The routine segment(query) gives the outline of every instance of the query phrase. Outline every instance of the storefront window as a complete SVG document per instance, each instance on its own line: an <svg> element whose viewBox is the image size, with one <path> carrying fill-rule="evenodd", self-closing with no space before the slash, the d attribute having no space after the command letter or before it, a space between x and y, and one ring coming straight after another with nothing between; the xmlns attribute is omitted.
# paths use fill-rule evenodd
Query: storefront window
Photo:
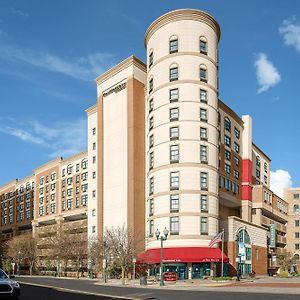
<svg viewBox="0 0 300 300"><path fill-rule="evenodd" d="M237 257L237 271L240 270L241 274L248 274L252 272L251 257L251 244L250 237L246 229L240 229L236 236L237 250L236 259Z"/></svg>

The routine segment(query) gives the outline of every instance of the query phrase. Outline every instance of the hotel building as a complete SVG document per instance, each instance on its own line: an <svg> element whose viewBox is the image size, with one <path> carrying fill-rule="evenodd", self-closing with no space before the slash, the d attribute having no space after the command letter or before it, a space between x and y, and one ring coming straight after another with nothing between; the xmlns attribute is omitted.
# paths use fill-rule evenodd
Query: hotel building
<svg viewBox="0 0 300 300"><path fill-rule="evenodd" d="M97 103L86 110L88 122L88 150L66 160L56 159L35 170L32 178L21 182L25 187L29 181L31 190L36 185L30 197L34 198L34 216L29 213L29 219L23 224L17 222L17 211L16 190L21 190L17 180L1 187L1 232L9 236L17 229L29 228L32 220L33 233L43 235L43 230L49 226L55 230L64 222L78 228L90 238L96 237L102 239L106 229L119 226L128 228L139 242L139 249L144 251L138 256L138 263L147 263L157 267L160 261L160 244L155 235L157 228L161 233L166 227L170 233L164 244L164 271L177 271L179 279L188 279L220 274L222 251L219 245L208 246L212 238L223 229L225 233L224 261L226 265L224 274L235 275L238 268L244 275L254 271L258 274L265 274L276 268L276 254L285 251L288 203L274 194L270 189L270 159L252 142L252 118L247 115L240 117L220 99L218 82L220 26L212 16L200 10L183 9L170 12L160 17L151 24L145 34L147 65L132 55L97 78ZM275 246L270 247L270 240L274 235L274 225L276 238Z"/></svg>

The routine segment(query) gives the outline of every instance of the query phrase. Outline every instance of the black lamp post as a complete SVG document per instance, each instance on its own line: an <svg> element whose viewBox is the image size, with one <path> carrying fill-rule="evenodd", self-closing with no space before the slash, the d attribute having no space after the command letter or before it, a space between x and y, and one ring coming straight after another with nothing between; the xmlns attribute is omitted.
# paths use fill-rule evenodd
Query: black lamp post
<svg viewBox="0 0 300 300"><path fill-rule="evenodd" d="M162 286L164 285L163 276L163 242L168 239L167 238L169 232L165 226L165 229L163 231L163 235L161 235L160 231L157 229L155 233L157 240L159 240L159 238L161 242L160 253L160 286Z"/></svg>

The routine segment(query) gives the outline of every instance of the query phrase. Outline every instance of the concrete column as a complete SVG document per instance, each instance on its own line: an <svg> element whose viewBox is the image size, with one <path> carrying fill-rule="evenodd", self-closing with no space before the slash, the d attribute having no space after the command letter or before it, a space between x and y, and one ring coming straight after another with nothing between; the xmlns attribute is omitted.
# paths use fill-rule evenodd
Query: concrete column
<svg viewBox="0 0 300 300"><path fill-rule="evenodd" d="M34 220L32 222L32 235L34 239L36 236L36 227L38 226L38 222Z"/></svg>

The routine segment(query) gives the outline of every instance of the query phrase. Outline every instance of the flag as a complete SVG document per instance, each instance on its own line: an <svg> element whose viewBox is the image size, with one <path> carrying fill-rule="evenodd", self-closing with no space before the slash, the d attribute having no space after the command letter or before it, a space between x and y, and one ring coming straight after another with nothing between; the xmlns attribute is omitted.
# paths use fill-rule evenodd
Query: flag
<svg viewBox="0 0 300 300"><path fill-rule="evenodd" d="M222 231L219 233L210 241L209 246L210 247L211 247L215 244L220 243L218 242L222 242L222 238L224 231Z"/></svg>

